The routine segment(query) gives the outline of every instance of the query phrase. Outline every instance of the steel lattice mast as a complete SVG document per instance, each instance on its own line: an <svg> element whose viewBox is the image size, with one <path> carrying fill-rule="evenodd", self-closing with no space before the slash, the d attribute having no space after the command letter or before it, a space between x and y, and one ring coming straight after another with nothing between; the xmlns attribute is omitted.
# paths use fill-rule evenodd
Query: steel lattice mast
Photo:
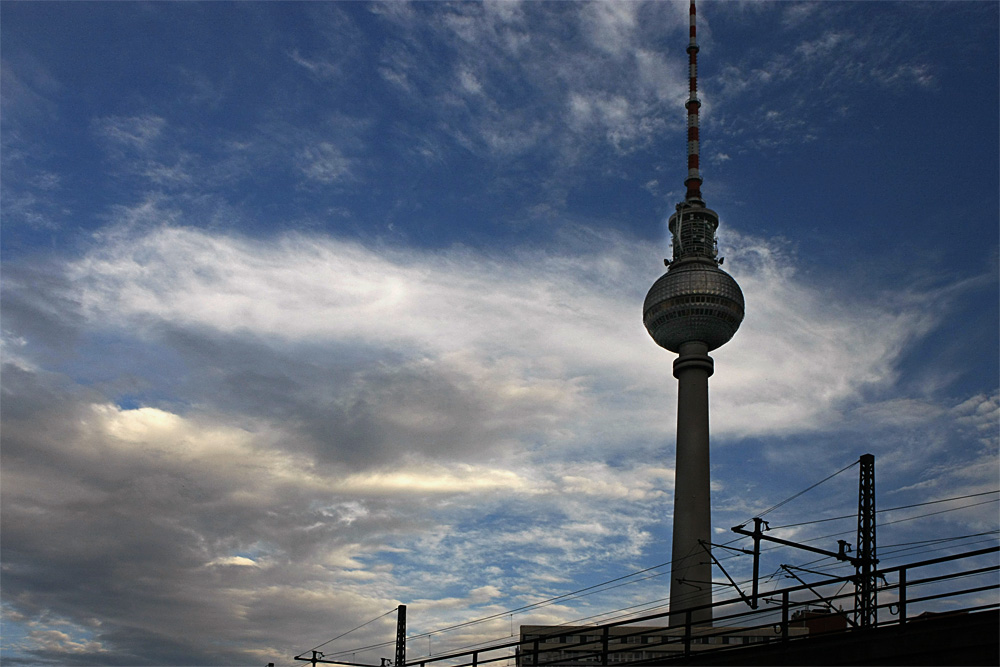
<svg viewBox="0 0 1000 667"><path fill-rule="evenodd" d="M875 474L875 457L871 453L860 456L858 524L856 543L857 559L855 591L855 623L862 628L874 627L877 623L877 585L874 568L877 564L876 543Z"/></svg>
<svg viewBox="0 0 1000 667"><path fill-rule="evenodd" d="M701 104L697 94L697 65L696 10L694 0L690 3L689 98L685 105L688 114L686 199L678 205L668 224L672 237L672 260L665 260L669 270L655 282L645 297L643 323L657 344L679 355L672 367L678 384L677 433L670 597L670 625L682 625L689 615L693 622L710 623L711 609L685 611L712 604L711 563L707 551L711 537L708 379L714 371L714 361L707 353L730 341L744 317L744 297L736 281L718 267L716 233L719 222L717 213L705 207L701 192L702 179L699 163L699 111Z"/></svg>

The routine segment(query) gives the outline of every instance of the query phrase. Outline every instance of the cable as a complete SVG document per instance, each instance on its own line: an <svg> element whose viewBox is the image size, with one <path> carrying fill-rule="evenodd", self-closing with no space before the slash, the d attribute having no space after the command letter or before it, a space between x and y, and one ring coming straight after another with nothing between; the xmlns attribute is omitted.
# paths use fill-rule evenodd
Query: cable
<svg viewBox="0 0 1000 667"><path fill-rule="evenodd" d="M992 530L978 533L969 534L958 536L939 538L935 538L911 542L899 543L885 545L879 549L880 553L885 554L885 549L890 549L894 547L910 547L914 545L921 545L936 544L951 541L955 541L968 538L1000 533L1000 530ZM887 553L896 553L891 551Z"/></svg>
<svg viewBox="0 0 1000 667"><path fill-rule="evenodd" d="M930 545L916 545L897 550L879 554L880 561L886 562L900 559L906 551L908 557L940 551L948 548L952 545L945 545L946 541L951 542L976 536L964 536L960 538L954 538L950 540L943 540L935 544L942 545L931 548L920 548L921 546L926 547ZM996 544L996 538L988 538L964 544L965 548L977 544L985 543ZM978 535L979 536L986 535L986 533Z"/></svg>
<svg viewBox="0 0 1000 667"><path fill-rule="evenodd" d="M669 564L663 563L618 578L536 603L505 612L498 613L490 616L408 637L408 641L497 618L516 612L548 605L558 600L574 596L573 599L611 590L668 574L669 570L650 575L636 580L619 583L613 587L608 585ZM596 618L607 617L616 613L643 606L648 607L643 611L649 611L667 605L656 605L661 599L642 603L629 607L614 609L600 613L567 621L553 627L564 627L573 625ZM384 643L341 652L333 655L342 655L346 653L364 651L389 645L393 642ZM457 647L452 650L460 650L464 648L475 648L479 644L474 644L463 647ZM636 611L622 616L622 618L640 613ZM680 601L694 595L693 591L691 596L682 596ZM721 587L727 587L727 584L717 584Z"/></svg>
<svg viewBox="0 0 1000 667"><path fill-rule="evenodd" d="M408 640L417 639L481 623L505 616L551 605L560 600L569 600L611 590L668 574L669 570L631 581L624 581L637 575L671 565L668 561L623 576L517 608L411 636ZM795 499L854 466L859 462L855 461L831 475L765 510L757 516L763 516ZM877 513L881 513L986 495L1000 492L996 490L878 510ZM879 524L883 526L988 503L996 501L991 500ZM779 526L773 529L786 528L845 519L855 517L855 515L846 515L839 517L835 517ZM342 651L332 655L343 655L347 653L365 651L392 645L391 641L364 647ZM804 540L806 543L852 533L854 529ZM564 626L602 616L602 613L567 622ZM315 648L323 646L378 619L372 620ZM747 536L740 536L720 546L726 546L747 538ZM613 610L604 613L612 614L634 608L626 607ZM720 561L738 557L744 554L733 554L719 559ZM760 550L763 552L781 548L780 544ZM805 565L824 561L827 556L810 562ZM653 604L657 601L635 605L635 607ZM831 564L835 567L844 564L839 562ZM393 610L382 615L389 615Z"/></svg>
<svg viewBox="0 0 1000 667"><path fill-rule="evenodd" d="M1000 493L1000 489L990 491L970 494L954 497L901 506L882 510L877 510L877 512L885 512L933 504L955 500L959 500L986 495Z"/></svg>
<svg viewBox="0 0 1000 667"><path fill-rule="evenodd" d="M631 582L627 582L613 586L608 586L643 573L670 565L670 561L668 561L606 581L537 602L476 619L429 631L420 634L406 637L408 641L422 638L464 627L481 623L501 617L549 605L559 600L570 599L600 592L667 574L669 570ZM365 651L390 645L394 642L386 642L369 646L341 651L331 655L343 655L347 653Z"/></svg>
<svg viewBox="0 0 1000 667"><path fill-rule="evenodd" d="M907 505L876 510L877 514L939 503L965 499L985 495L1000 493L1000 489L986 492L977 493ZM772 530L794 527L845 519L852 519L856 518L856 514L834 517L772 527Z"/></svg>
<svg viewBox="0 0 1000 667"><path fill-rule="evenodd" d="M930 513L883 523L879 524L879 527L907 521L918 518L923 518L949 512L976 506L1000 501L1000 499L995 499L993 500L988 500L955 508L951 508Z"/></svg>
<svg viewBox="0 0 1000 667"><path fill-rule="evenodd" d="M890 521L878 524L878 527L886 526L944 513L950 512L999 501L1000 499L993 499L938 511ZM854 533L855 529L849 529L844 531L803 540L803 543L814 542L823 539ZM930 504L986 494L971 494L968 496L963 496L952 499L945 499L896 508L889 508L883 511L889 511ZM779 548L781 548L781 544L772 547L762 548L761 553ZM773 530L790 527L792 525L775 527ZM742 554L736 554L733 556L728 556L721 559L722 560L738 556ZM819 520L811 523L818 523L826 520ZM802 524L791 524L794 525L804 525Z"/></svg>
<svg viewBox="0 0 1000 667"><path fill-rule="evenodd" d="M858 464L860 461L855 461L847 466L803 490L776 504L758 514L756 518L760 518L778 508L799 497L807 492ZM743 526L754 518L752 517L744 522Z"/></svg>
<svg viewBox="0 0 1000 667"><path fill-rule="evenodd" d="M309 651L313 651L334 641L341 638L374 622L392 613L397 612L398 608L395 608L352 629L339 635L308 650ZM302 655L305 651L298 654L298 655Z"/></svg>

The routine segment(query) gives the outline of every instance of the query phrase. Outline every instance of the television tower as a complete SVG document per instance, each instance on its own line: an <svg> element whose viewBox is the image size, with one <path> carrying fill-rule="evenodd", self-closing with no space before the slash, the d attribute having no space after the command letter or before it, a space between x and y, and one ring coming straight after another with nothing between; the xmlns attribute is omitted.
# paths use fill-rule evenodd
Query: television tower
<svg viewBox="0 0 1000 667"><path fill-rule="evenodd" d="M736 281L719 267L723 260L717 257L716 231L719 223L718 214L706 207L701 194L702 179L699 167L699 101L697 94L696 2L690 0L689 95L686 105L688 124L688 150L685 200L678 204L668 224L672 237L672 260L664 260L669 269L651 287L644 301L643 322L656 344L680 355L673 363L673 374L678 380L677 433L670 590L670 626L684 625L686 609L712 604L712 566L707 550L711 537L708 379L714 371L714 361L707 353L730 341L744 318L744 297ZM711 608L691 612L691 622L711 624Z"/></svg>

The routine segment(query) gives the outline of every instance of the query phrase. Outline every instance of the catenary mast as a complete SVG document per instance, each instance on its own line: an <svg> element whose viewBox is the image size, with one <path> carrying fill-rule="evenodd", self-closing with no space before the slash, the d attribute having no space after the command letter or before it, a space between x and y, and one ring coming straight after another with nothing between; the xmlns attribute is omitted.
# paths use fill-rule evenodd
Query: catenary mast
<svg viewBox="0 0 1000 667"><path fill-rule="evenodd" d="M719 223L718 215L706 207L701 194L702 179L699 164L699 109L701 105L697 95L697 72L696 7L690 0L689 95L686 105L688 124L688 150L685 200L678 204L668 224L672 237L672 260L665 262L669 269L651 287L645 299L643 317L645 327L658 345L679 354L672 367L678 382L678 393L674 512L670 590L670 626L685 624L687 609L712 603L711 560L706 552L711 536L708 381L714 370L714 360L707 354L732 339L744 316L744 297L736 281L719 267L722 260L717 257L716 231ZM692 622L711 623L712 614L710 609L692 612Z"/></svg>

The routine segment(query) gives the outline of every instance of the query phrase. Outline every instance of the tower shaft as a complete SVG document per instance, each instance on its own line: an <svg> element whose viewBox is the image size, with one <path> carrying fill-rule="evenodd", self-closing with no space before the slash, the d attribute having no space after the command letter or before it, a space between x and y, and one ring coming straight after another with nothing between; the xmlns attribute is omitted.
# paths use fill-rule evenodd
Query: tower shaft
<svg viewBox="0 0 1000 667"><path fill-rule="evenodd" d="M689 342L681 345L679 358L674 361L673 372L678 381L677 431L670 597L669 626L683 626L686 621L686 609L708 605L712 603L711 560L706 551L711 535L708 379L714 370L714 363L704 342ZM710 607L692 612L691 619L693 623L710 623L713 614Z"/></svg>
<svg viewBox="0 0 1000 667"><path fill-rule="evenodd" d="M702 178L699 163L699 111L701 104L697 96L697 53L695 1L690 0L689 96L685 106L688 115L686 195L667 223L672 236L672 260L666 262L668 269L651 287L644 302L642 321L657 345L679 354L672 369L678 381L677 426L669 621L671 626L684 625L687 621L710 626L712 618L712 570L710 553L711 525L708 382L715 364L708 353L730 341L744 318L744 297L736 281L721 268L717 253L716 231L720 222L717 214L706 206L701 193Z"/></svg>

